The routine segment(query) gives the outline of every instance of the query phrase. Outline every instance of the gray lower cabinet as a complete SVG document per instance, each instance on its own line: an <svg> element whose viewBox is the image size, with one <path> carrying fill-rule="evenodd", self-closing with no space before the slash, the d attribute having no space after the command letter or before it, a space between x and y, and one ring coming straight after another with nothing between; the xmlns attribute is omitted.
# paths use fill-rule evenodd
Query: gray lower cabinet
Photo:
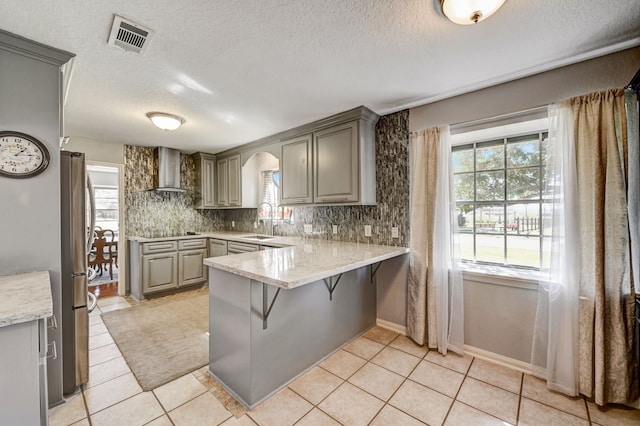
<svg viewBox="0 0 640 426"><path fill-rule="evenodd" d="M178 252L169 252L167 253L161 253L146 255L142 255L142 288L143 294L147 294L172 289L178 287Z"/></svg>
<svg viewBox="0 0 640 426"><path fill-rule="evenodd" d="M138 300L144 299L145 296L186 286L207 283L208 269L202 264L207 255L207 238L194 239L151 242L140 243L130 240L130 260L129 274L131 286L130 290L133 297Z"/></svg>
<svg viewBox="0 0 640 426"><path fill-rule="evenodd" d="M45 319L42 319L0 327L0 382L0 425L48 425L47 374L46 369L47 343Z"/></svg>
<svg viewBox="0 0 640 426"><path fill-rule="evenodd" d="M209 239L209 257L213 257L226 256L228 248L227 247L227 241L218 239Z"/></svg>
<svg viewBox="0 0 640 426"><path fill-rule="evenodd" d="M235 254L245 253L257 251L260 249L260 245L230 241L228 244L228 255Z"/></svg>
<svg viewBox="0 0 640 426"><path fill-rule="evenodd" d="M204 260L207 256L207 239L195 239L193 240L185 240L179 241L179 250L178 254L179 262L179 274L178 287L202 283L207 281L208 275L208 267L205 267Z"/></svg>

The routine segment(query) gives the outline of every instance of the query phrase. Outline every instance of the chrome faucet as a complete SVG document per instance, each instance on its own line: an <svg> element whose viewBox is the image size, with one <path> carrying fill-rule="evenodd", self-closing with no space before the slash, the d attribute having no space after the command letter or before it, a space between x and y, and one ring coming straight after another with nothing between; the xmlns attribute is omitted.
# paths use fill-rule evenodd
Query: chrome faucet
<svg viewBox="0 0 640 426"><path fill-rule="evenodd" d="M259 213L261 205L267 205L269 208L270 215L269 220L269 225L270 225L268 229L269 231L269 235L274 235L274 210L272 205L268 202L262 202L258 204L257 209L257 218L258 224L260 221Z"/></svg>

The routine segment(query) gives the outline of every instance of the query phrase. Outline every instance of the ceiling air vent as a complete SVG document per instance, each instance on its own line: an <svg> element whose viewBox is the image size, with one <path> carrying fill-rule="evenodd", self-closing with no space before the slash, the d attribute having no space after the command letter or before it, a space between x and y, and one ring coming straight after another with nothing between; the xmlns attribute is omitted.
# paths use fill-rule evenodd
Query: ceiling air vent
<svg viewBox="0 0 640 426"><path fill-rule="evenodd" d="M108 44L119 47L127 51L143 54L150 43L150 39L153 35L153 31L125 18L115 15L111 32L109 37Z"/></svg>

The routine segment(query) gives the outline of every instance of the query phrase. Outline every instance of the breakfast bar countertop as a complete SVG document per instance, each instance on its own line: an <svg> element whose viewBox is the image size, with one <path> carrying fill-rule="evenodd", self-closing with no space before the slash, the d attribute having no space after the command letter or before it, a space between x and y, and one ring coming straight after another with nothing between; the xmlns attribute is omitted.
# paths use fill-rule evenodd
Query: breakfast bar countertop
<svg viewBox="0 0 640 426"><path fill-rule="evenodd" d="M39 271L37 272L32 272L0 276L0 327L36 320L48 317L53 314L52 296L51 289L49 271Z"/></svg>
<svg viewBox="0 0 640 426"><path fill-rule="evenodd" d="M268 284L287 289L294 288L365 266L373 264L408 253L409 249L405 247L334 241L296 237L276 237L266 241L260 241L259 244L278 248L234 255L209 258L204 260L205 265ZM225 234L217 234L218 238L229 239ZM238 239L244 242L258 243L245 239ZM212 238L216 238L216 234L206 234Z"/></svg>

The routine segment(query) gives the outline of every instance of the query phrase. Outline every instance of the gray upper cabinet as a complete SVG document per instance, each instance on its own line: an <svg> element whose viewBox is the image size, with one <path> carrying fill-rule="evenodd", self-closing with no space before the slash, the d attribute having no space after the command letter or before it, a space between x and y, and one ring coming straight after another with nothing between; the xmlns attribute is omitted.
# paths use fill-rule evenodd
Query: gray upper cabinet
<svg viewBox="0 0 640 426"><path fill-rule="evenodd" d="M196 190L198 194L195 204L196 208L205 209L216 208L215 189L216 191L215 182L216 178L215 171L216 162L215 155L198 152L192 155L195 163L196 175Z"/></svg>
<svg viewBox="0 0 640 426"><path fill-rule="evenodd" d="M347 203L359 201L359 158L358 153L359 149L358 126L357 121L318 131L313 134L314 180L314 203Z"/></svg>
<svg viewBox="0 0 640 426"><path fill-rule="evenodd" d="M375 141L374 128L377 118L376 114L362 107L362 118L319 128L309 133L282 141L281 172L281 204L286 205L305 204L328 205L376 205Z"/></svg>
<svg viewBox="0 0 640 426"><path fill-rule="evenodd" d="M229 204L228 181L228 158L218 159L216 163L216 203L218 207L227 207Z"/></svg>
<svg viewBox="0 0 640 426"><path fill-rule="evenodd" d="M281 150L281 162L280 166L281 174L281 197L282 203L291 204L307 204L313 202L312 189L312 134L306 134L283 142Z"/></svg>
<svg viewBox="0 0 640 426"><path fill-rule="evenodd" d="M218 159L216 162L216 171L217 207L242 207L242 169L240 155L236 154L225 158Z"/></svg>
<svg viewBox="0 0 640 426"><path fill-rule="evenodd" d="M242 173L240 155L239 154L228 157L228 206L239 207L242 205L242 183L241 179Z"/></svg>

